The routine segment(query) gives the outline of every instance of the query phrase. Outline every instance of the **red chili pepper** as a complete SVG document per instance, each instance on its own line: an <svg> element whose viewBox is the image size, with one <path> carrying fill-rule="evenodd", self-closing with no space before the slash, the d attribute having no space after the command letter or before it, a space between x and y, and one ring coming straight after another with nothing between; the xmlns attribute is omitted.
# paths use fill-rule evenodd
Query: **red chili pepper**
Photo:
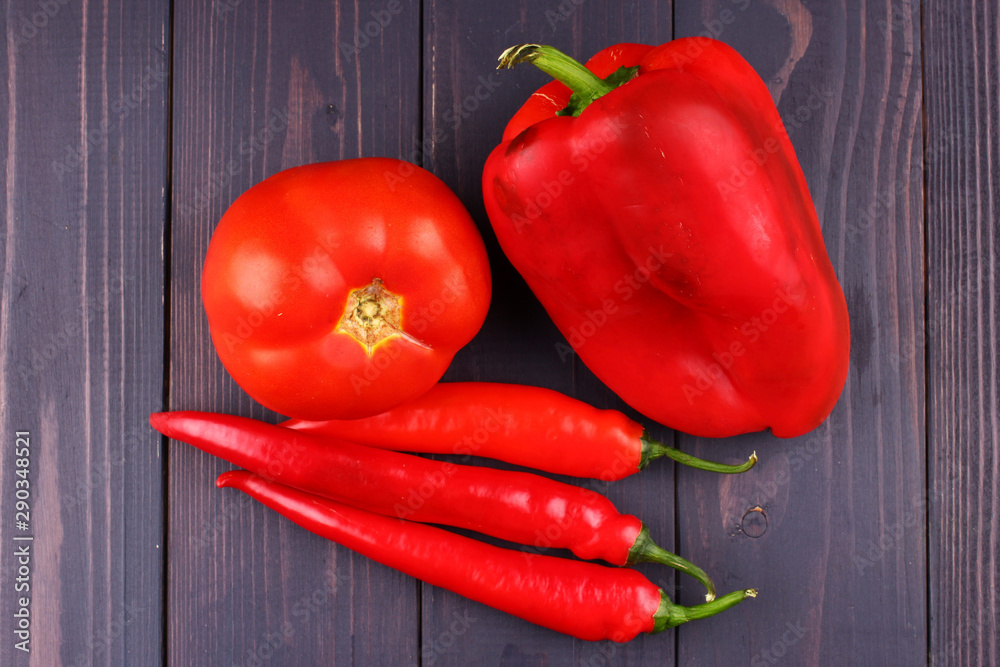
<svg viewBox="0 0 1000 667"><path fill-rule="evenodd" d="M687 37L659 46L619 43L600 52L584 66L549 46L521 45L501 56L501 67L528 61L558 79L537 91L508 123L502 141L486 161L483 177L484 204L500 245L582 361L610 388L637 411L661 423L694 435L720 437L770 428L779 438L801 435L823 423L840 396L849 367L849 321L845 299L829 259L807 183L769 91L750 65L726 44L709 39Z"/></svg>
<svg viewBox="0 0 1000 667"><path fill-rule="evenodd" d="M243 471L229 471L218 478L217 487L236 487L304 528L396 570L539 625L585 640L629 641L641 632L651 633L717 614L756 594L753 589L732 592L711 602L691 607L674 604L664 592L636 571L500 548L432 526L382 516L280 485Z"/></svg>
<svg viewBox="0 0 1000 667"><path fill-rule="evenodd" d="M512 542L546 548L565 548L584 559L601 559L616 565L653 562L669 565L693 576L706 586L708 600L714 599L714 584L705 572L688 561L657 546L649 536L648 528L635 516L621 514L607 498L595 492L530 473L456 464L374 448L328 437L324 438L247 418L203 412L179 411L152 414L149 421L156 430L174 439L181 440L268 479L379 514L469 529Z"/></svg>
<svg viewBox="0 0 1000 667"><path fill-rule="evenodd" d="M601 410L550 389L510 384L470 382L466 383L441 383L419 398L370 418L314 422L294 419L284 422L284 426L302 431L330 435L372 446L400 451L481 456L553 473L613 481L643 470L653 460L664 455L695 468L725 473L738 473L751 469L757 460L755 453L742 465L724 465L695 458L650 438L642 426L616 410Z"/></svg>

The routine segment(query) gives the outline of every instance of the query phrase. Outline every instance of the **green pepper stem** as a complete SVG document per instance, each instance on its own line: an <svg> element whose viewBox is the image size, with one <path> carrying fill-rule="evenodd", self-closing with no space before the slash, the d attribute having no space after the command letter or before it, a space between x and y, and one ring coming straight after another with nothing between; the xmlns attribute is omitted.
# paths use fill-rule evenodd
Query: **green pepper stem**
<svg viewBox="0 0 1000 667"><path fill-rule="evenodd" d="M554 47L535 44L521 44L509 48L500 55L498 69L511 69L516 65L524 62L532 64L567 86L575 93L594 99L611 91L614 87L604 81L579 62Z"/></svg>
<svg viewBox="0 0 1000 667"><path fill-rule="evenodd" d="M690 455L668 446L650 437L645 429L641 437L642 447L639 469L643 469L652 461L661 457L666 456L681 464L695 468L712 472L728 474L735 474L745 472L754 467L758 460L755 450L745 463L736 465L724 464L706 460Z"/></svg>
<svg viewBox="0 0 1000 667"><path fill-rule="evenodd" d="M710 602L715 599L716 591L714 583L704 570L685 559L660 547L651 538L647 527L644 523L629 553L626 565L632 565L644 562L649 562L667 565L694 578L704 585L707 591L705 597L706 601Z"/></svg>
<svg viewBox="0 0 1000 667"><path fill-rule="evenodd" d="M661 588L661 604L654 616L654 626L653 633L677 626L690 621L711 617L736 605L749 597L756 597L758 593L756 589L747 589L733 592L709 602L689 607L682 606L672 602Z"/></svg>
<svg viewBox="0 0 1000 667"><path fill-rule="evenodd" d="M568 87L573 93L566 108L559 111L556 115L578 116L590 103L632 79L638 72L638 66L627 67L623 66L604 79L591 72L587 67L554 47L535 44L522 44L508 48L499 58L498 69L511 68L522 62L531 63Z"/></svg>

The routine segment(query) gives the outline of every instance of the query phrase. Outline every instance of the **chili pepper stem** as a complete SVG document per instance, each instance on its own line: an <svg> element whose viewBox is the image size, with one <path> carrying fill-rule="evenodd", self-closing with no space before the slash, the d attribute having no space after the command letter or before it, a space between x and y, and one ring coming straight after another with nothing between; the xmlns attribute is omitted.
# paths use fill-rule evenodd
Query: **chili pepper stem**
<svg viewBox="0 0 1000 667"><path fill-rule="evenodd" d="M629 553L626 565L631 565L644 562L649 562L667 565L693 577L704 585L707 591L705 598L707 602L714 601L716 594L714 583L706 572L686 559L664 549L651 540L648 528L644 523Z"/></svg>
<svg viewBox="0 0 1000 667"><path fill-rule="evenodd" d="M666 593L661 590L661 604L654 616L654 627L652 634L668 628L672 628L690 621L713 616L738 604L749 597L756 597L759 592L755 589L744 589L746 590L735 591L713 601L698 605L687 607L673 603L669 598Z"/></svg>
<svg viewBox="0 0 1000 667"><path fill-rule="evenodd" d="M690 455L668 446L650 437L648 431L644 431L641 437L642 449L639 470L643 469L652 461L661 457L666 456L681 464L691 467L712 472L728 474L735 474L745 472L754 467L758 460L755 450L744 464L732 465L709 461Z"/></svg>

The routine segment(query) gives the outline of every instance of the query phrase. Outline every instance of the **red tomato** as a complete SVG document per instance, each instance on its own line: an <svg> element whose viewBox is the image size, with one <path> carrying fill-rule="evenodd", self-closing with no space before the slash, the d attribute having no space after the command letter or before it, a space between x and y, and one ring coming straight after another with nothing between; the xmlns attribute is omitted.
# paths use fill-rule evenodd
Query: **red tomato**
<svg viewBox="0 0 1000 667"><path fill-rule="evenodd" d="M471 340L483 323L490 302L491 282L484 242L464 206L445 184L424 169L394 159L364 158L300 166L276 174L242 194L223 216L209 244L202 277L202 294L213 341L223 365L248 394L265 406L287 416L311 420L357 418L373 415L423 394L440 379L456 352Z"/></svg>

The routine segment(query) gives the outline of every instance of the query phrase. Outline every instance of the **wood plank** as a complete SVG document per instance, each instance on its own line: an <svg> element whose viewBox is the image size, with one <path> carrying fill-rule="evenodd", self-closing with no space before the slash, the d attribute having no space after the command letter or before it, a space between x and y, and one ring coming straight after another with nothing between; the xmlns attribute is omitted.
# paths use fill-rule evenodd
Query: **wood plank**
<svg viewBox="0 0 1000 667"><path fill-rule="evenodd" d="M495 72L497 56L507 47L528 41L551 44L582 60L606 46L623 41L661 43L671 38L671 3L503 3L490 5L439 0L425 4L424 95L424 165L454 189L472 213L487 243L494 280L493 300L487 321L477 338L459 353L445 378L452 380L483 380L540 385L559 390L601 407L625 407L572 355L561 355L557 346L566 342L499 249L482 207L481 170L488 154L499 142L505 123L535 89L550 79L527 65L512 71ZM662 664L674 661L674 642L671 633L639 638L627 645L581 642L532 625L436 588L423 586L422 633L424 665L507 664ZM649 524L653 536L665 549L673 546L673 466L661 461L640 475L612 484L568 480L608 495L622 511L636 514ZM661 568L642 568L653 581L671 590L677 585L674 574ZM669 440L673 433L663 428L656 433Z"/></svg>
<svg viewBox="0 0 1000 667"><path fill-rule="evenodd" d="M1000 210L1000 124L997 113L1000 75L1000 19L996 2L982 1L963 3L925 2L923 25L925 39L927 231L929 402L930 573L930 658L933 665L1000 664L1000 413L998 362L1000 331Z"/></svg>
<svg viewBox="0 0 1000 667"><path fill-rule="evenodd" d="M147 414L161 406L163 371L163 262L161 254L165 215L168 64L168 3L50 3L8 4L4 13L7 41L1 56L0 112L3 116L2 148L2 296L0 300L0 430L5 444L0 450L0 541L3 545L0 612L5 620L0 665L90 665L156 664L162 645L162 481L158 436L147 427ZM21 651L14 634L22 597L29 601L30 637ZM25 529L15 525L17 491L30 505ZM15 452L17 431L29 432L28 456ZM27 484L16 472L28 469Z"/></svg>
<svg viewBox="0 0 1000 667"><path fill-rule="evenodd" d="M201 265L212 230L225 209L247 187L282 169L310 162L371 155L404 156L419 122L419 5L415 2L312 3L223 0L211 3L185 2L175 5L174 139L170 307L170 408L209 410L276 420L244 394L222 368L212 348L201 305L199 287ZM215 475L232 467L183 444L171 443L169 454L169 504L168 661L172 664L387 664L416 661L418 653L417 582L312 535L235 492L215 489Z"/></svg>
<svg viewBox="0 0 1000 667"><path fill-rule="evenodd" d="M743 52L769 85L801 162L820 217L827 248L846 294L852 321L852 357L847 386L831 417L815 432L786 442L761 433L719 442L683 437L681 447L703 456L729 458L755 447L762 457L757 470L737 479L678 475L679 548L698 562L716 563L728 573L723 588L757 586L761 596L713 623L691 624L679 629L679 661L684 664L920 664L926 661L926 599L923 256L921 138L920 25L918 3L820 3L779 0L757 3L716 0L677 6L677 36L711 33Z"/></svg>

